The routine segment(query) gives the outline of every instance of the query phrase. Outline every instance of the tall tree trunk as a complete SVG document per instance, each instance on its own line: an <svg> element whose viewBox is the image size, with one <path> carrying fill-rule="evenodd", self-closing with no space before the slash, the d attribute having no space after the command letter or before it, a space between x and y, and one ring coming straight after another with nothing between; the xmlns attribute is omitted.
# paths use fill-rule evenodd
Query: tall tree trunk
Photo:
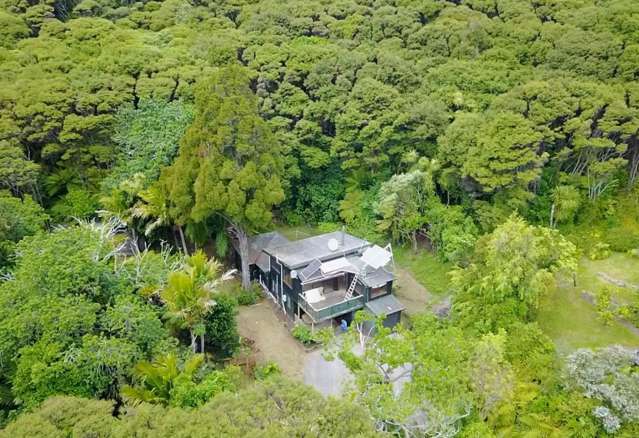
<svg viewBox="0 0 639 438"><path fill-rule="evenodd" d="M635 138L629 142L629 173L628 186L632 187L636 181L639 171L639 141Z"/></svg>
<svg viewBox="0 0 639 438"><path fill-rule="evenodd" d="M203 333L200 337L200 353L204 354L205 350L205 336Z"/></svg>
<svg viewBox="0 0 639 438"><path fill-rule="evenodd" d="M555 203L553 203L551 207L550 216L550 228L554 228L554 223L555 207Z"/></svg>
<svg viewBox="0 0 639 438"><path fill-rule="evenodd" d="M234 222L229 217L222 216L229 224L228 232L238 240L239 253L241 265L241 284L243 289L247 290L250 286L249 256L249 250L248 235L244 229L241 226Z"/></svg>
<svg viewBox="0 0 639 438"><path fill-rule="evenodd" d="M193 329L192 328L188 330L190 330L191 342L191 348L194 354L197 353L197 349L196 336L194 333Z"/></svg>
<svg viewBox="0 0 639 438"><path fill-rule="evenodd" d="M239 229L237 233L239 244L241 264L241 281L243 289L248 290L250 286L250 279L249 262L248 264L249 255L248 236L243 230Z"/></svg>
<svg viewBox="0 0 639 438"><path fill-rule="evenodd" d="M177 225L178 234L179 234L182 247L183 250L185 255L189 255L188 250L186 243L185 238L182 227L181 225Z"/></svg>

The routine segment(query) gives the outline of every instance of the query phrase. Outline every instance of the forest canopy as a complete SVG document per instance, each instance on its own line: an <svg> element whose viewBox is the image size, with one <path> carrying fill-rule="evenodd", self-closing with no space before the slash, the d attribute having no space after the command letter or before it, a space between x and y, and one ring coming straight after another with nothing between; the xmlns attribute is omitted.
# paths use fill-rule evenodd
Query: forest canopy
<svg viewBox="0 0 639 438"><path fill-rule="evenodd" d="M623 346L565 351L542 328L541 302L584 273L583 260L604 260L612 254L635 259L639 254L639 2L633 0L397 0L52 0L34 1L0 0L0 428L0 436L130 436L136 434L207 436L374 436L638 436L639 384L636 351ZM375 243L391 244L429 278L432 266L443 268L448 309L437 316L415 314L393 334L381 327L363 343L359 315L338 346L326 341L324 348L344 362L355 379L345 398L328 399L281 376L277 365L267 363L243 373L230 364L248 348L237 332L237 309L260 299L259 287L250 284L247 255L250 235L276 228L342 229ZM581 292L603 323L639 327L639 299L632 283L615 281L602 290ZM243 276L230 280L231 244L236 244ZM393 372L404 373L409 366L413 380L397 396ZM360 342L360 356L347 348Z"/></svg>

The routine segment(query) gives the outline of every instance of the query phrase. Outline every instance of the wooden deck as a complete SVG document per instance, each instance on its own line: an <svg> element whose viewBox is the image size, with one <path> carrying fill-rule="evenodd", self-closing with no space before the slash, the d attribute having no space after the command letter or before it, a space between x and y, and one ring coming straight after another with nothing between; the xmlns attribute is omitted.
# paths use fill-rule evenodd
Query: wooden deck
<svg viewBox="0 0 639 438"><path fill-rule="evenodd" d="M339 289L337 290L330 290L324 294L325 299L314 303L309 303L302 299L299 302L300 307L308 314L315 323L327 320L363 307L364 301L364 297L360 295L353 295L350 299L346 299L346 289Z"/></svg>

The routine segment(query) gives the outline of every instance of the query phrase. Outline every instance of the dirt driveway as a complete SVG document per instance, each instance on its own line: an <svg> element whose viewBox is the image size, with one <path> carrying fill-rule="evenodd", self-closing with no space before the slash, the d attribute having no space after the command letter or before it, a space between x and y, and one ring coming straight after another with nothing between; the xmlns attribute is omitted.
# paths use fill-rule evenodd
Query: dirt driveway
<svg viewBox="0 0 639 438"><path fill-rule="evenodd" d="M434 295L429 291L412 276L410 272L403 268L396 267L395 272L396 277L394 289L394 293L405 306L406 308L405 312L410 316L427 310L431 310L437 313L443 308L450 306L450 296Z"/></svg>
<svg viewBox="0 0 639 438"><path fill-rule="evenodd" d="M307 352L292 336L288 330L285 322L281 318L273 303L266 299L254 305L240 307L238 318L238 328L241 335L254 341L254 346L258 349L257 362L272 361L279 365L284 375L312 386L325 395L339 395L350 380L350 374L341 360L326 361L322 356L321 350Z"/></svg>
<svg viewBox="0 0 639 438"><path fill-rule="evenodd" d="M287 329L285 322L279 319L275 312L277 311L267 298L254 305L240 307L237 319L240 335L255 341L255 346L258 350L257 360L261 362L272 361L278 364L286 376L300 380L303 378L303 371L306 353L302 347L291 335Z"/></svg>

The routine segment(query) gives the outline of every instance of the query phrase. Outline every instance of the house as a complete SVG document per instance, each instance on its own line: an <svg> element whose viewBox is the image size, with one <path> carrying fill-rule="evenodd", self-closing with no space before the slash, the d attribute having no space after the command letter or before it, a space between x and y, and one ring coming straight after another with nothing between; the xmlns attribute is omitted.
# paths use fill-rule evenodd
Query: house
<svg viewBox="0 0 639 438"><path fill-rule="evenodd" d="M392 252L342 231L338 231L291 242L278 232L265 233L251 237L249 243L249 263L251 279L260 283L287 316L296 321L301 320L313 326L328 324L332 321L350 323L356 310L364 309L377 316L383 316L385 326L391 327L399 322L404 307L392 294L394 276L392 272ZM236 265L241 266L235 244L236 250Z"/></svg>

